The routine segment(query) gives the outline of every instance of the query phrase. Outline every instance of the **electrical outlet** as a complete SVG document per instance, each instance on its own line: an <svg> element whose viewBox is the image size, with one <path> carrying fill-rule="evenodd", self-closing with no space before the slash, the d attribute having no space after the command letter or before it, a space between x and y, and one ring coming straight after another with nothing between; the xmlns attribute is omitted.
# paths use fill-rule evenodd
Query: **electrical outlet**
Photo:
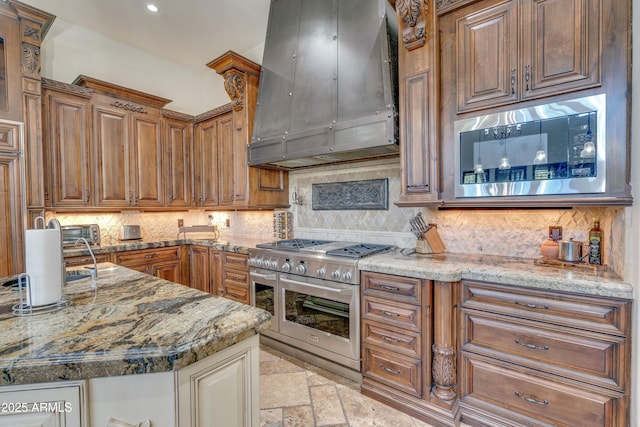
<svg viewBox="0 0 640 427"><path fill-rule="evenodd" d="M228 217L225 221L225 225L228 229L230 226L230 220Z"/></svg>
<svg viewBox="0 0 640 427"><path fill-rule="evenodd" d="M183 227L184 225L184 220L182 219L178 219L178 227Z"/></svg>
<svg viewBox="0 0 640 427"><path fill-rule="evenodd" d="M557 241L562 240L563 229L562 226L549 226L549 238L554 239L552 240Z"/></svg>

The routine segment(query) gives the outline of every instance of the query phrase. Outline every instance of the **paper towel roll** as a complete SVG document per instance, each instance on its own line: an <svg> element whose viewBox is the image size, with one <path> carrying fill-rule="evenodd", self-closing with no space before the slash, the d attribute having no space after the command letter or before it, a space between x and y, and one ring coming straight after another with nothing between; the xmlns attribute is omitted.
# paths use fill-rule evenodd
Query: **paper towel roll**
<svg viewBox="0 0 640 427"><path fill-rule="evenodd" d="M64 270L61 246L61 231L57 229L34 229L25 231L26 274L30 277L26 291L27 304L31 306L40 306L54 303L61 300Z"/></svg>

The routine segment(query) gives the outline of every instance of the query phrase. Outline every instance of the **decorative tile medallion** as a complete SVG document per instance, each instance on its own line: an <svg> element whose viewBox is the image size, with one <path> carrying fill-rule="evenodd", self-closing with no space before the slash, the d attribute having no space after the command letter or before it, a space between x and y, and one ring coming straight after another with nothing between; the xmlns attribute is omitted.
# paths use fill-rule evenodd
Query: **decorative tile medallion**
<svg viewBox="0 0 640 427"><path fill-rule="evenodd" d="M328 183L312 184L312 206L313 210L388 210L388 178L380 179Z"/></svg>

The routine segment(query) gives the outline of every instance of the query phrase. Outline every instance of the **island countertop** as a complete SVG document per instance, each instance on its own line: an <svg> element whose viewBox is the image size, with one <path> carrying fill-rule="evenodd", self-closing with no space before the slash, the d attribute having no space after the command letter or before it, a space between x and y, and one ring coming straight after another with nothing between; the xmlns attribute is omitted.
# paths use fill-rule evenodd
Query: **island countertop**
<svg viewBox="0 0 640 427"><path fill-rule="evenodd" d="M11 385L170 371L180 369L258 333L269 326L271 315L266 311L108 263L98 264L98 277L94 282L88 278L65 284L62 298L72 302L69 306L52 313L18 317L13 315L11 307L19 301L17 289L3 287L0 291L0 323L2 330L0 338L0 385Z"/></svg>
<svg viewBox="0 0 640 427"><path fill-rule="evenodd" d="M595 271L572 267L541 266L534 264L534 259L486 255L462 254L422 254L399 249L361 259L357 264L360 270L450 282L456 282L462 280L475 280L540 289L626 299L634 299L634 286L623 281L614 273L603 271Z"/></svg>

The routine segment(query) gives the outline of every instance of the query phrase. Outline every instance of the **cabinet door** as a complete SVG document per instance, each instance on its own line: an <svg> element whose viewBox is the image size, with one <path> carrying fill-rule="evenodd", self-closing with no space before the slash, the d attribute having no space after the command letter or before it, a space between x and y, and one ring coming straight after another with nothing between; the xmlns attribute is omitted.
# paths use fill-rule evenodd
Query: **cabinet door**
<svg viewBox="0 0 640 427"><path fill-rule="evenodd" d="M512 0L482 9L475 5L464 15L458 19L456 24L457 48L457 90L458 112L462 112L485 107L501 105L517 101L519 96L517 91L518 79L518 39L517 30L518 20L516 0Z"/></svg>
<svg viewBox="0 0 640 427"><path fill-rule="evenodd" d="M47 93L45 100L45 138L47 161L44 168L48 170L48 192L50 205L56 207L84 207L91 206L90 149L88 132L89 110L88 103L83 99L57 93Z"/></svg>
<svg viewBox="0 0 640 427"><path fill-rule="evenodd" d="M522 7L523 66L524 77L521 81L522 99L528 99L596 86L600 84L601 31L600 16L600 1L592 0L523 0Z"/></svg>
<svg viewBox="0 0 640 427"><path fill-rule="evenodd" d="M220 185L220 205L232 205L234 201L235 191L236 177L235 173L236 169L236 151L234 147L234 137L232 115L226 114L218 119L218 129L217 136L219 149Z"/></svg>
<svg viewBox="0 0 640 427"><path fill-rule="evenodd" d="M181 265L180 261L170 261L151 265L151 275L163 279L176 283L181 283L182 279L181 274Z"/></svg>
<svg viewBox="0 0 640 427"><path fill-rule="evenodd" d="M133 137L133 149L131 167L131 179L134 184L133 193L133 205L143 207L163 207L163 173L161 129L161 119L132 115Z"/></svg>
<svg viewBox="0 0 640 427"><path fill-rule="evenodd" d="M96 186L95 205L101 207L131 207L132 187L130 182L131 154L128 113L103 106L94 106L93 115L93 143L95 150L95 174Z"/></svg>
<svg viewBox="0 0 640 427"><path fill-rule="evenodd" d="M194 139L194 165L195 205L201 207L213 207L218 206L219 200L218 178L219 176L218 159L219 155L218 148L218 123L215 119L211 119L196 125Z"/></svg>
<svg viewBox="0 0 640 427"><path fill-rule="evenodd" d="M210 281L209 256L209 248L205 246L192 245L189 250L190 276L189 287L207 292L211 292Z"/></svg>
<svg viewBox="0 0 640 427"><path fill-rule="evenodd" d="M23 216L22 209L23 201L22 164L19 157L0 154L0 276L6 276L20 273L24 271L23 252Z"/></svg>
<svg viewBox="0 0 640 427"><path fill-rule="evenodd" d="M190 123L169 119L165 119L164 164L164 169L166 173L165 180L165 205L171 207L190 207L192 198L191 175L191 127Z"/></svg>
<svg viewBox="0 0 640 427"><path fill-rule="evenodd" d="M211 249L210 252L210 268L211 292L217 295L222 296L224 293L224 289L222 285L222 260L221 256L220 251Z"/></svg>

